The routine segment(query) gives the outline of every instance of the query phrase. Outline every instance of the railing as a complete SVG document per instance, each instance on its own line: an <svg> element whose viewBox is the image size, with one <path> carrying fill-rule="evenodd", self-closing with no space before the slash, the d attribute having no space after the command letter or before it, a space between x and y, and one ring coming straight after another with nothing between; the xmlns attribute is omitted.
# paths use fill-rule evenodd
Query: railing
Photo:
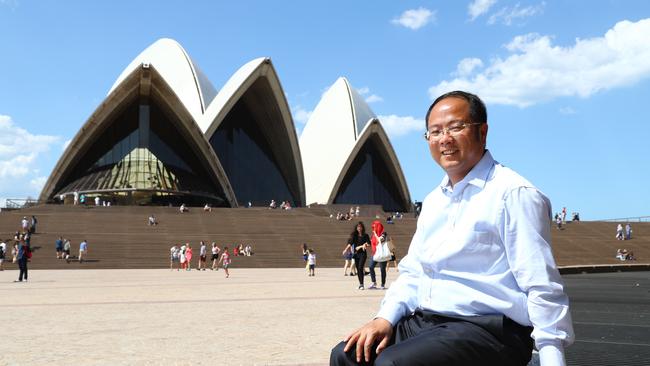
<svg viewBox="0 0 650 366"><path fill-rule="evenodd" d="M45 201L40 201L36 199L27 198L25 199L11 199L7 198L6 201L5 208L8 209L19 209L26 208L46 203Z"/></svg>
<svg viewBox="0 0 650 366"><path fill-rule="evenodd" d="M636 217L631 217L617 218L611 219L597 220L595 221L615 222L650 222L650 216L638 216Z"/></svg>

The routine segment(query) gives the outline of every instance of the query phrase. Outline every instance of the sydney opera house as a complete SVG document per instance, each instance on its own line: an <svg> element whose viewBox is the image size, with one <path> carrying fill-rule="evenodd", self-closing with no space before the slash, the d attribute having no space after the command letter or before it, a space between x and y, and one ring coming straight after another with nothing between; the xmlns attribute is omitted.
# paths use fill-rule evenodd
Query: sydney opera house
<svg viewBox="0 0 650 366"><path fill-rule="evenodd" d="M272 199L289 202L294 206L313 204L380 204L388 211L409 211L411 206L409 191L397 157L379 120L356 90L343 78L339 78L323 96L298 139L289 106L277 74L269 57L250 61L235 72L219 92L178 43L170 39L160 39L142 52L121 73L105 98L77 133L55 166L41 193L40 200L70 202L75 194L121 204L146 205L186 204L237 207L245 204L266 205Z"/></svg>

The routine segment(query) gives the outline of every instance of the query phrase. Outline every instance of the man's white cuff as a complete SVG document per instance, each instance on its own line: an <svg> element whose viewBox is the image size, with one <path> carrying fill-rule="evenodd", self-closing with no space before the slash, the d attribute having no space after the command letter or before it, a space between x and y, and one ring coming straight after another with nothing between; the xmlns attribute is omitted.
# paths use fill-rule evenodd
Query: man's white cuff
<svg viewBox="0 0 650 366"><path fill-rule="evenodd" d="M544 345L539 351L540 366L565 366L566 364L564 355L564 351L562 347L558 347L554 345Z"/></svg>
<svg viewBox="0 0 650 366"><path fill-rule="evenodd" d="M379 311L375 317L379 317L385 319L390 322L394 327L403 316L403 313L400 305L390 305L386 304L381 307Z"/></svg>

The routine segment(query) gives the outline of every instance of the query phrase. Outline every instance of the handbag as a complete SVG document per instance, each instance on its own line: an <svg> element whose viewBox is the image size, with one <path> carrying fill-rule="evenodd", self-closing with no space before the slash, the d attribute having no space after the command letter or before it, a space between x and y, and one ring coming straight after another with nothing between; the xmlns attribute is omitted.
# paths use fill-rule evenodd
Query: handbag
<svg viewBox="0 0 650 366"><path fill-rule="evenodd" d="M391 254L388 243L388 240L381 240L380 238L380 242L376 245L376 249L374 254L373 257L373 261L376 262L386 262L390 260L391 256Z"/></svg>

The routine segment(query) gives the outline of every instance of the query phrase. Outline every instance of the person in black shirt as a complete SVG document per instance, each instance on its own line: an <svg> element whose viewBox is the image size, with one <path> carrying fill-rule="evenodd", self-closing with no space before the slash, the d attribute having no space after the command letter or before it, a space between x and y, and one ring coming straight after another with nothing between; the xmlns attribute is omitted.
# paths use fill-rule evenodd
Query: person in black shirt
<svg viewBox="0 0 650 366"><path fill-rule="evenodd" d="M350 235L348 242L352 247L352 251L354 254L355 266L356 266L359 285L358 289L363 290L364 288L364 268L367 257L367 250L370 245L370 239L368 234L366 234L364 223L359 221L352 233Z"/></svg>

